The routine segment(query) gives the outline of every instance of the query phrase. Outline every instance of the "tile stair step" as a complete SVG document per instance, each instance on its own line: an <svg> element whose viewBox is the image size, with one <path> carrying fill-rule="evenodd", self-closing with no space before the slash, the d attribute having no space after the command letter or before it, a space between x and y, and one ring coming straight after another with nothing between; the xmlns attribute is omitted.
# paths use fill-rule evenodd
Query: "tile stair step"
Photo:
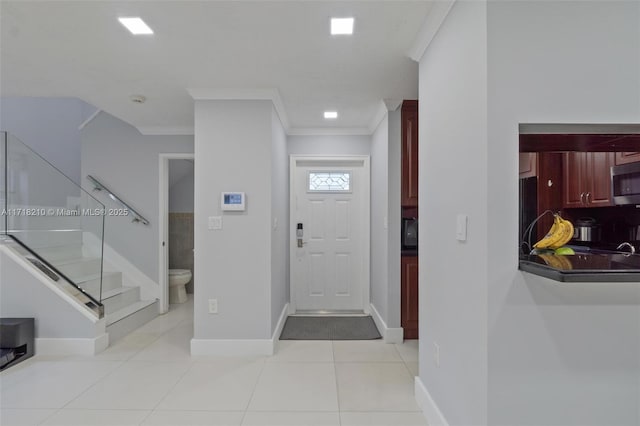
<svg viewBox="0 0 640 426"><path fill-rule="evenodd" d="M23 243L29 247L37 249L41 248L62 247L70 245L75 245L82 244L82 231L56 232L40 230L41 231L15 232L10 233L18 238Z"/></svg>
<svg viewBox="0 0 640 426"><path fill-rule="evenodd" d="M105 311L105 315L108 315L135 303L140 301L140 287L128 287L124 286L111 290L107 290L102 293L102 301Z"/></svg>
<svg viewBox="0 0 640 426"><path fill-rule="evenodd" d="M83 248L82 244L69 244L71 245L52 246L42 247L35 250L38 255L54 265L59 262L63 262L76 259L83 258Z"/></svg>
<svg viewBox="0 0 640 426"><path fill-rule="evenodd" d="M100 258L86 257L82 257L84 258L69 259L62 261L57 261L52 263L59 271L68 277L73 280L77 277L82 277L93 274L96 274L100 272L102 267Z"/></svg>
<svg viewBox="0 0 640 426"><path fill-rule="evenodd" d="M152 300L140 301L112 313L105 315L107 325L106 329L109 334L109 344L111 345L116 341L153 319L158 315L158 305L157 300Z"/></svg>
<svg viewBox="0 0 640 426"><path fill-rule="evenodd" d="M75 278L73 282L78 286L93 296L98 294L100 290L100 273L92 274L81 277ZM122 287L122 272L104 272L102 282L102 292L115 289L115 288Z"/></svg>

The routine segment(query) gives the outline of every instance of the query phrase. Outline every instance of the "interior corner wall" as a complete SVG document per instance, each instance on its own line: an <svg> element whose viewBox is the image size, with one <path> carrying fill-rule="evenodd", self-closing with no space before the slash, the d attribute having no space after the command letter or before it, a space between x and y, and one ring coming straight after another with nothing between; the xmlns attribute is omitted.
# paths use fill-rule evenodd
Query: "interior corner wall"
<svg viewBox="0 0 640 426"><path fill-rule="evenodd" d="M487 313L487 143L487 90L486 1L457 1L421 59L419 67L419 272L419 378L450 425L486 425L487 341L486 321ZM459 214L468 216L467 241L456 240L456 220ZM439 346L439 366L435 360L435 345Z"/></svg>
<svg viewBox="0 0 640 426"><path fill-rule="evenodd" d="M489 217L489 337L488 416L490 425L524 425L640 425L640 290L638 283L618 284L605 283L563 284L517 270L518 190L518 123L640 123L640 3L633 1L548 2L542 1L492 2L488 4L489 170L488 193Z"/></svg>
<svg viewBox="0 0 640 426"><path fill-rule="evenodd" d="M272 196L272 101L227 101L207 100L195 102L195 186L195 261L194 316L194 339L213 340L221 339L248 340L271 338L271 208ZM246 193L246 210L239 212L222 212L220 202L220 192L239 191ZM212 216L222 216L222 230L208 230L208 219ZM218 299L218 314L210 315L208 309L208 299Z"/></svg>
<svg viewBox="0 0 640 426"><path fill-rule="evenodd" d="M86 175L92 175L149 220L149 225L133 223L130 216L105 216L104 238L105 243L131 262L153 281L158 282L159 261L158 257L159 231L158 223L159 209L159 153L193 153L193 136L143 136L132 126L102 111L81 131L82 153L81 169L83 178L82 186L91 190L91 183L86 179ZM92 192L92 196L98 198L108 209L121 207L105 194Z"/></svg>
<svg viewBox="0 0 640 426"><path fill-rule="evenodd" d="M401 206L401 175L402 171L401 156L401 113L399 109L388 113L388 221L387 240L388 261L387 316L386 321L389 328L401 328Z"/></svg>
<svg viewBox="0 0 640 426"><path fill-rule="evenodd" d="M81 140L79 127L88 117L95 108L77 98L12 97L1 97L0 102L0 130L8 132L35 151L76 183L81 185Z"/></svg>
<svg viewBox="0 0 640 426"><path fill-rule="evenodd" d="M271 334L275 331L284 307L289 301L289 231L290 227L289 220L289 164L287 152L287 138L279 117L276 111L272 107L272 139L271 168L272 172L271 181L271 301Z"/></svg>

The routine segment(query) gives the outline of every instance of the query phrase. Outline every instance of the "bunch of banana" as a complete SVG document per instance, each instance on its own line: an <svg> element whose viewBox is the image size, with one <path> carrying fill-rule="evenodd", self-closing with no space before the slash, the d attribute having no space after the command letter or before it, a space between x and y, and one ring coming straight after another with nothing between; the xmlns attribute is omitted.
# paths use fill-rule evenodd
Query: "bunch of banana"
<svg viewBox="0 0 640 426"><path fill-rule="evenodd" d="M539 249L556 249L564 245L572 239L574 231L574 228L571 222L562 218L559 213L554 213L554 221L552 226L543 239L534 244L534 248Z"/></svg>
<svg viewBox="0 0 640 426"><path fill-rule="evenodd" d="M552 253L542 253L537 256L544 260L545 263L553 268L561 270L572 270L572 264L570 258L566 256L560 255L556 255Z"/></svg>

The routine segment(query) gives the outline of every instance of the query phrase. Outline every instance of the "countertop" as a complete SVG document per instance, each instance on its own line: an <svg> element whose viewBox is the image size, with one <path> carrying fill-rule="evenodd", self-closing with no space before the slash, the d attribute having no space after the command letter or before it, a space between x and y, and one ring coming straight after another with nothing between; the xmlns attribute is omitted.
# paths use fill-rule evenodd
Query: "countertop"
<svg viewBox="0 0 640 426"><path fill-rule="evenodd" d="M520 255L519 269L534 274L562 282L640 282L640 255L617 252L606 252L596 251L594 252L579 252L574 255L556 255L552 254L542 255Z"/></svg>

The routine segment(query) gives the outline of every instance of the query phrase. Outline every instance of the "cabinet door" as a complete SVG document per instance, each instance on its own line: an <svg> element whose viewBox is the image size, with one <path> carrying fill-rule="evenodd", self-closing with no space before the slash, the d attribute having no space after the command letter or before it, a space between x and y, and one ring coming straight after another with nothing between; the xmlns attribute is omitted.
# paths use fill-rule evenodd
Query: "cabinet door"
<svg viewBox="0 0 640 426"><path fill-rule="evenodd" d="M613 164L613 154L606 152L591 152L586 154L586 167L587 181L588 185L585 189L585 200L588 207L600 207L613 205L611 194L611 185L610 168Z"/></svg>
<svg viewBox="0 0 640 426"><path fill-rule="evenodd" d="M418 339L418 256L403 256L401 259L401 326L403 327L405 339Z"/></svg>
<svg viewBox="0 0 640 426"><path fill-rule="evenodd" d="M640 152L619 152L615 153L615 164L617 165L629 163L634 162L640 162Z"/></svg>
<svg viewBox="0 0 640 426"><path fill-rule="evenodd" d="M417 101L404 101L402 107L401 113L402 163L402 175L401 202L402 206L418 207L418 105Z"/></svg>
<svg viewBox="0 0 640 426"><path fill-rule="evenodd" d="M537 153L519 153L519 177L522 178L537 176Z"/></svg>
<svg viewBox="0 0 640 426"><path fill-rule="evenodd" d="M564 157L564 163L563 167L564 173L563 183L564 187L563 206L566 208L585 207L585 195L583 178L586 159L586 153L582 152L567 152Z"/></svg>

